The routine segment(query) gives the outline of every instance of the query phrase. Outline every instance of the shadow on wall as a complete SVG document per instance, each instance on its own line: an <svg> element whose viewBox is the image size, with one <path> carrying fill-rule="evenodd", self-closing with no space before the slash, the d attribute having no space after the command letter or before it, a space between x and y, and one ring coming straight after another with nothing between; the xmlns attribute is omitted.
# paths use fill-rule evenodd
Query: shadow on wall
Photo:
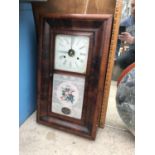
<svg viewBox="0 0 155 155"><path fill-rule="evenodd" d="M32 8L30 3L20 3L19 20L19 125L20 125L35 111L36 107L36 86L37 79L36 81L37 69L37 61L36 42L36 37L34 21L33 17Z"/></svg>

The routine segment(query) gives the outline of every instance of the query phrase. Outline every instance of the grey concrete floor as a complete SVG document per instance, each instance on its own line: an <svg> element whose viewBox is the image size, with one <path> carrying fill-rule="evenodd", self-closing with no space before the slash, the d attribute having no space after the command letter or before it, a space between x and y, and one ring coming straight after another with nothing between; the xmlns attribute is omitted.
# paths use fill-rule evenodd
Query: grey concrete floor
<svg viewBox="0 0 155 155"><path fill-rule="evenodd" d="M67 133L51 128L41 125L36 123L36 112L33 113L19 129L19 141L20 155L88 155L134 155L135 143L134 136L129 132L124 124L120 118L117 112L115 100L116 88L116 82L112 81L111 85L109 102L108 107L106 120L106 124L104 129L98 128L96 140L94 141L88 140L71 134Z"/></svg>

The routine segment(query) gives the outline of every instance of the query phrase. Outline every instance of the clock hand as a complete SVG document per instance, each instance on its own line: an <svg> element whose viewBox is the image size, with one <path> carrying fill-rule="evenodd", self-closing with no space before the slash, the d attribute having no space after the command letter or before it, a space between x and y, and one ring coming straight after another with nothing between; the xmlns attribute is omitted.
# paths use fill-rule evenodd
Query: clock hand
<svg viewBox="0 0 155 155"><path fill-rule="evenodd" d="M82 49L86 47L84 44L83 46L78 49Z"/></svg>
<svg viewBox="0 0 155 155"><path fill-rule="evenodd" d="M68 50L68 54L71 58L72 57L75 55L75 52L73 48L73 39L71 35L71 49Z"/></svg>
<svg viewBox="0 0 155 155"><path fill-rule="evenodd" d="M81 56L86 56L86 53L80 53Z"/></svg>

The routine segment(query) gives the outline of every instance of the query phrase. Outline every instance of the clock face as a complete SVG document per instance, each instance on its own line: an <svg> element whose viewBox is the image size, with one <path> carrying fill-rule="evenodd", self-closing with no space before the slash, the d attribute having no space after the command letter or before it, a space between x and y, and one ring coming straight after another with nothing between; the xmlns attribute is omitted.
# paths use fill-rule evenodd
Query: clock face
<svg viewBox="0 0 155 155"><path fill-rule="evenodd" d="M61 74L54 74L53 82L52 101L52 107L51 111L61 115L64 115L78 119L82 119L81 118L83 103L84 94L85 78L83 77L72 76Z"/></svg>
<svg viewBox="0 0 155 155"><path fill-rule="evenodd" d="M89 44L90 40L88 36L83 36L69 35L57 34L55 38L55 61L54 68L60 70L75 72L81 73L85 73L86 71L88 55L89 48Z"/></svg>

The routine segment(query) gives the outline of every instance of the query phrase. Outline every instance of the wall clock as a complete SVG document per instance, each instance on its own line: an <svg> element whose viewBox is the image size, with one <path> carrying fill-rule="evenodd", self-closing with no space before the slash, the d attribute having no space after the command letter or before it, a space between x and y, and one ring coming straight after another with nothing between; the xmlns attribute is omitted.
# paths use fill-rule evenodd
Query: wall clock
<svg viewBox="0 0 155 155"><path fill-rule="evenodd" d="M55 14L41 13L39 19L39 33L38 48L39 52L38 71L38 96L37 119L39 123L81 136L91 139L95 139L99 116L103 100L104 84L106 72L110 38L111 34L112 15L108 14L101 15L85 14Z"/></svg>

